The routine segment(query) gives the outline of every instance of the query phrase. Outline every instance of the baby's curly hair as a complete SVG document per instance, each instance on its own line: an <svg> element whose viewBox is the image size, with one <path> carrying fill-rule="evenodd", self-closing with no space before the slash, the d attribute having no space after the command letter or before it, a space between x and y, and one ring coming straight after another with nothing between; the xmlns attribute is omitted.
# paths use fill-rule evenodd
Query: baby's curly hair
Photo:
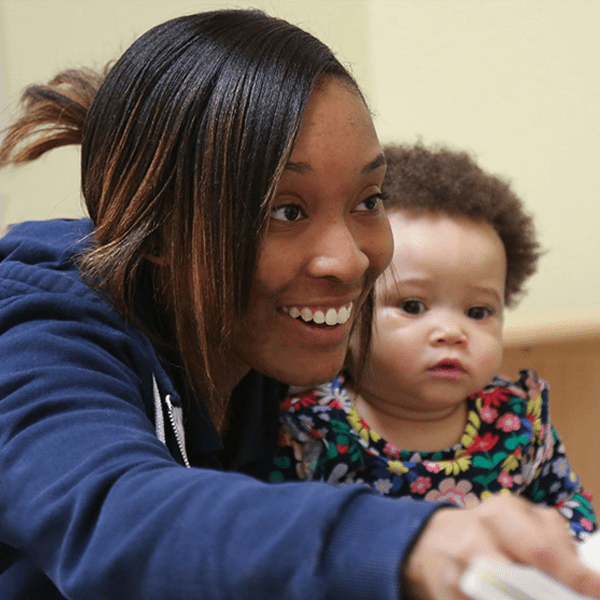
<svg viewBox="0 0 600 600"><path fill-rule="evenodd" d="M400 209L433 212L482 220L493 226L502 240L507 255L507 272L505 292L505 305L512 308L523 294L523 285L528 278L535 273L541 252L532 218L525 210L522 202L511 189L507 182L482 170L468 153L455 151L442 146L426 147L420 143L415 145L385 145L384 150L388 164L383 190L387 197L386 204L388 212Z"/></svg>

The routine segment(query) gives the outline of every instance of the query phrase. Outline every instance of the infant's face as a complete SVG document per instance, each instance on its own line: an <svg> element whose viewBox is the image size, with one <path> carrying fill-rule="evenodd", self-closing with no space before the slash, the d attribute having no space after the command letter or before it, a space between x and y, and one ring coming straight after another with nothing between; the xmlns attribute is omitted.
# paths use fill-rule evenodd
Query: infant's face
<svg viewBox="0 0 600 600"><path fill-rule="evenodd" d="M402 408L415 418L445 411L461 402L490 382L500 366L502 355L502 333L506 268L506 254L500 237L489 224L461 217L451 217L439 214L395 210L389 215L394 238L395 248L391 265L377 283L377 300L372 351L363 386L366 397L373 396Z"/></svg>

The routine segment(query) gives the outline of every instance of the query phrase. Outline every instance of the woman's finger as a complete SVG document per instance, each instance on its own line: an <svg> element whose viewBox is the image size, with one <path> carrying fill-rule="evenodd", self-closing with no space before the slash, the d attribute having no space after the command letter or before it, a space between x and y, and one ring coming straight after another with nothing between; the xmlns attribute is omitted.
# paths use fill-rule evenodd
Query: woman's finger
<svg viewBox="0 0 600 600"><path fill-rule="evenodd" d="M600 573L588 567L579 559L574 541L565 525L565 519L554 509L534 504L513 495L492 497L474 509L441 509L435 513L417 541L405 565L406 584L414 598L444 600L465 598L459 588L461 576L473 559L481 555L498 562L515 562L537 568L578 592L596 598L600 598Z"/></svg>

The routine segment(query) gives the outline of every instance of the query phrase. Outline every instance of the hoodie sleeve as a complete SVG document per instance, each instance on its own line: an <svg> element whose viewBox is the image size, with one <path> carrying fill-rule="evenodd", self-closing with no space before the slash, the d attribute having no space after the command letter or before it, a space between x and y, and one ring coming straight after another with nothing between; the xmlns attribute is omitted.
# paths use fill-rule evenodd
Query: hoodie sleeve
<svg viewBox="0 0 600 600"><path fill-rule="evenodd" d="M44 273L20 266L18 270L3 267L0 290L0 563L7 572L7 556L19 556L53 583L35 598L57 598L53 585L70 600L174 600L243 598L317 600L399 599L398 568L405 552L436 506L414 501L397 502L385 499L363 487L334 488L320 483L267 484L240 474L179 466L157 438L146 408L152 385L148 364L151 347L78 279L63 273Z"/></svg>

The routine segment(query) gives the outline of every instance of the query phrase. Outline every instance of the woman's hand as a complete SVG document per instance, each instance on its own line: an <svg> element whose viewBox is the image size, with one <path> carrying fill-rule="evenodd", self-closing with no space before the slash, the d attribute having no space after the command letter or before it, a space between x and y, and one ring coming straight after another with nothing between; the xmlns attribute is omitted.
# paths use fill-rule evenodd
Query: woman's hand
<svg viewBox="0 0 600 600"><path fill-rule="evenodd" d="M535 567L582 594L600 599L600 573L584 565L578 558L575 543L569 533L567 520L555 509L534 504L514 495L492 497L473 509L440 509L432 517L419 537L404 566L403 577L403 586L405 597L415 600L463 600L467 598L459 589L460 580L464 571L475 557L483 556L499 562L515 562Z"/></svg>

